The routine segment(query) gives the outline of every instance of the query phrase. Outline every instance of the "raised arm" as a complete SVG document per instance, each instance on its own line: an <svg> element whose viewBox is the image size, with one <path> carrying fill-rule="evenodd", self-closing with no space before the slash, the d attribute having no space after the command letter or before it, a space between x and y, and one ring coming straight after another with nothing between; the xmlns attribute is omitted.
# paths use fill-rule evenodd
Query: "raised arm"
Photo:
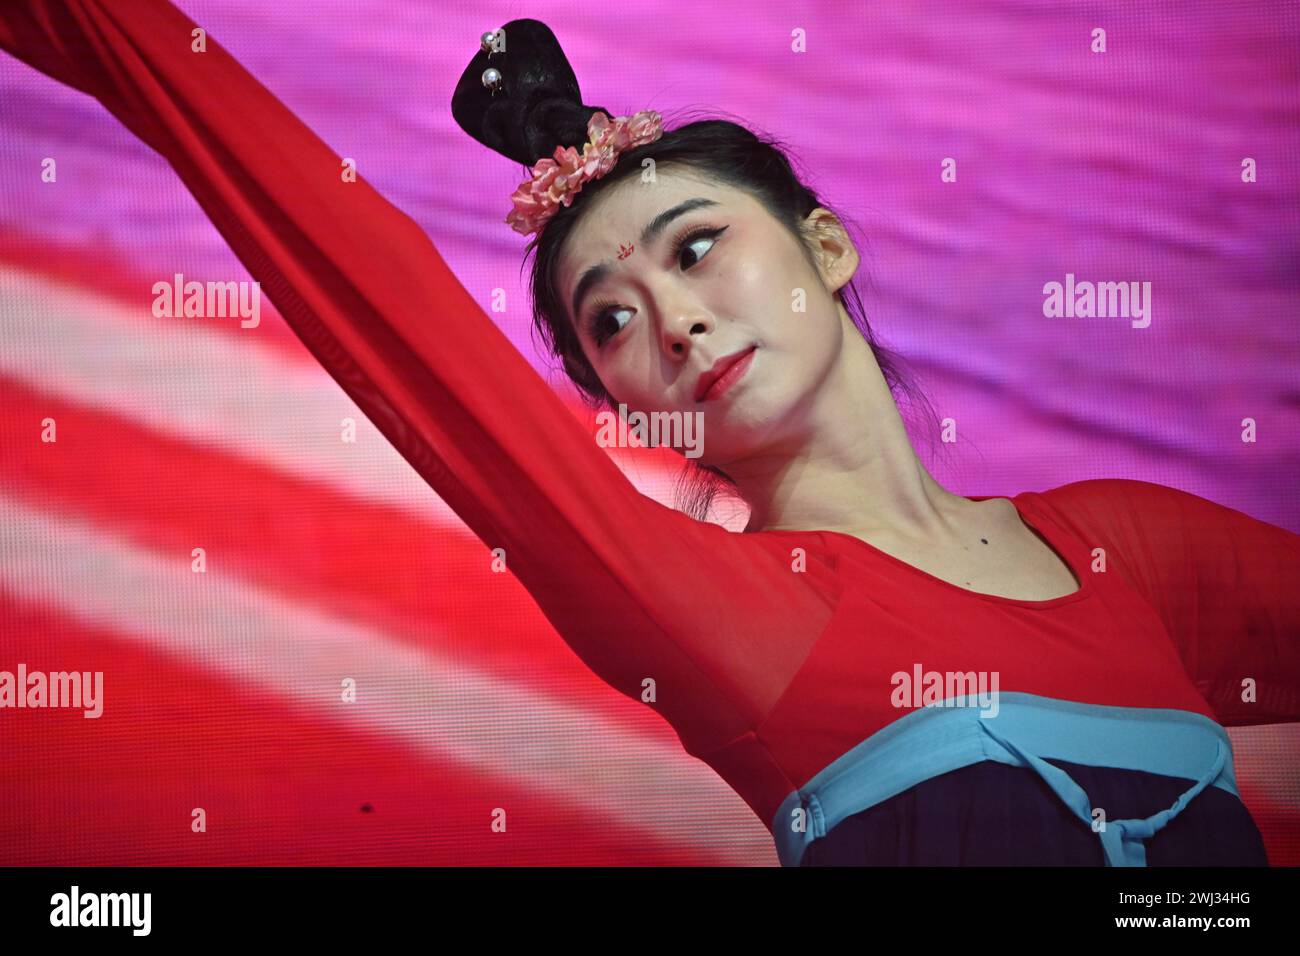
<svg viewBox="0 0 1300 956"><path fill-rule="evenodd" d="M743 730L764 687L775 690L798 662L797 655L756 658L754 652L816 619L809 591L777 553L764 561L721 527L695 521L638 493L470 296L416 223L381 197L363 178L343 182L340 158L210 36L204 53L194 51L195 22L165 0L4 0L0 5L0 46L39 70L94 97L170 163L231 247L307 347L403 456L488 546L506 548L507 563L568 642L592 669L622 692L639 697L644 678L655 679L659 707L680 732L699 733L698 747ZM728 601L760 616L762 624L729 630Z"/></svg>
<svg viewBox="0 0 1300 956"><path fill-rule="evenodd" d="M1106 547L1108 569L1123 574L1152 603L1166 625L1187 673L1225 726L1300 721L1300 536L1199 496L1159 484L1133 480L1103 479L1073 483L1049 494L1094 546ZM1249 680L1254 682L1255 700L1242 700Z"/></svg>

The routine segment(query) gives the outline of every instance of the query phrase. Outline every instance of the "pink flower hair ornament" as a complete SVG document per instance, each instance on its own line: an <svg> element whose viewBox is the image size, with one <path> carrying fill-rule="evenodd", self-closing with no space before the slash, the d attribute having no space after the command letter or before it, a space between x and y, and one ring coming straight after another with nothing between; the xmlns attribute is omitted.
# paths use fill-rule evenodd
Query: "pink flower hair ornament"
<svg viewBox="0 0 1300 956"><path fill-rule="evenodd" d="M604 111L596 110L588 121L588 141L580 153L573 147L557 147L553 157L544 157L534 164L530 178L521 183L511 197L514 208L504 220L517 232L526 235L539 231L558 210L561 204L568 207L586 182L603 177L615 167L620 152L658 140L664 132L661 114L651 110L611 119Z"/></svg>

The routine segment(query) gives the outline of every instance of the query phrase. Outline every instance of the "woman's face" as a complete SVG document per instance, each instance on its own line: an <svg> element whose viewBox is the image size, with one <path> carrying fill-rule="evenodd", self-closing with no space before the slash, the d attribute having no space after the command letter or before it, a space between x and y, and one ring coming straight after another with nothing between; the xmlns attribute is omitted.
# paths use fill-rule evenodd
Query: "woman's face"
<svg viewBox="0 0 1300 956"><path fill-rule="evenodd" d="M557 284L588 360L615 402L631 411L699 413L703 439L699 462L722 467L794 439L809 425L813 398L832 371L849 319L833 294L851 278L859 259L838 220L824 208L810 215L807 228L818 237L815 268L800 250L798 241L750 195L733 187L711 184L686 172L659 170L656 183L643 183L635 174L600 195L571 232L558 264ZM740 375L723 378L708 394L699 394L717 361L752 350ZM604 276L592 283L581 278L597 264L605 267Z"/></svg>

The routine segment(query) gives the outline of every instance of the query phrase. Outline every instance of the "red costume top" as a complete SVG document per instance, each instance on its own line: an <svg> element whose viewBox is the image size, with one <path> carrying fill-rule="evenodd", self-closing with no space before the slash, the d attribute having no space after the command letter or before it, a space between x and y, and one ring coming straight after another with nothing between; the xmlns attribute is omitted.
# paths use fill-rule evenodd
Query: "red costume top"
<svg viewBox="0 0 1300 956"><path fill-rule="evenodd" d="M1069 564L1082 585L1075 593L1044 602L977 594L938 579L852 536L823 530L738 533L692 519L640 494L464 289L420 227L362 180L344 182L338 156L214 41L192 52L192 20L164 0L29 0L0 6L0 45L32 66L95 97L169 162L299 337L397 449L489 548L506 548L509 565L565 640L604 681L637 700L653 680L653 706L673 726L686 750L714 767L770 828L781 801L838 757L912 710L891 705L891 675L921 671L999 672L1000 689L1089 704L1176 709L1231 725L1300 720L1300 536L1188 493L1140 481L1093 479L1012 498L1023 517ZM1256 700L1243 702L1243 680L1256 682Z"/></svg>

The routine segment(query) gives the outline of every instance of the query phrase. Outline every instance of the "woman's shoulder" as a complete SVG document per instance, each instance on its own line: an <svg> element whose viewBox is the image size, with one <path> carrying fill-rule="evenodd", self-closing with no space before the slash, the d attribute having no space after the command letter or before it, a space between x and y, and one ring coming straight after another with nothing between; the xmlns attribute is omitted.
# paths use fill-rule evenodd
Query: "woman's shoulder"
<svg viewBox="0 0 1300 956"><path fill-rule="evenodd" d="M1300 538L1293 532L1255 517L1249 513L1175 486L1135 479L1103 478L1072 482L1047 491L1026 494L1051 511L1058 521L1095 534L1136 541L1145 538L1181 538L1201 549L1211 547L1221 540L1249 541L1265 537L1294 549Z"/></svg>
<svg viewBox="0 0 1300 956"><path fill-rule="evenodd" d="M1093 478L1074 481L1044 491L1026 493L1053 507L1077 510L1166 512L1205 507L1223 507L1208 499L1174 486L1139 479L1123 478Z"/></svg>

